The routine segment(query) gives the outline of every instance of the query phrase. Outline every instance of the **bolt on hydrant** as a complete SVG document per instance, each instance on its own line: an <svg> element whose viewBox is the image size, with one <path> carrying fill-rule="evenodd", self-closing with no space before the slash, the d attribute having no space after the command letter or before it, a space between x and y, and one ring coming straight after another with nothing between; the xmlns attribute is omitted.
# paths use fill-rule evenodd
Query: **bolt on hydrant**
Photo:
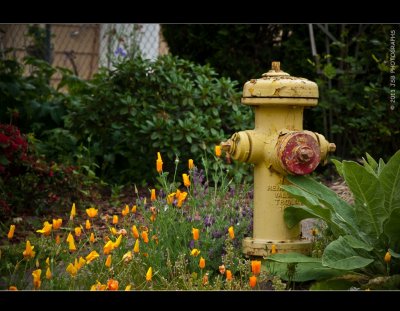
<svg viewBox="0 0 400 311"><path fill-rule="evenodd" d="M243 91L242 103L255 107L255 129L242 131L233 134L231 138L221 143L221 147L235 160L254 164L254 199L253 238L244 238L243 243L243 253L248 256L265 256L270 255L272 244L278 253L296 252L307 254L311 251L311 242L301 238L300 224L290 229L285 225L283 214L285 207L299 203L279 187L287 183L285 175L304 175L313 172L320 163L325 164L327 160L327 154L336 150L335 144L328 142L323 135L303 129L303 113L304 107L317 106L318 96L318 87L316 83L303 78L294 77L280 70L280 62L272 62L272 70L264 73L260 79L253 79L245 83Z"/></svg>

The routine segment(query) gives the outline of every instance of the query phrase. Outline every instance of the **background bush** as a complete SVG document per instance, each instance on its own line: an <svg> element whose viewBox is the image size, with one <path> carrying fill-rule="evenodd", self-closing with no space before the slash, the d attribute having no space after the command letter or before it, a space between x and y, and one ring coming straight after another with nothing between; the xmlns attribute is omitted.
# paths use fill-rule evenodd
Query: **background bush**
<svg viewBox="0 0 400 311"><path fill-rule="evenodd" d="M389 98L389 63L390 31L395 30L397 35L400 31L399 25L358 24L344 25L328 24L329 37L314 24L314 31L317 56L312 56L310 38L307 24L275 25L250 25L162 25L163 33L172 54L203 64L209 64L222 74L238 80L241 87L250 78L258 78L269 69L273 60L281 60L283 70L294 76L300 76L318 82L320 94L319 106L305 111L305 128L322 133L337 145L336 155L342 158L358 158L367 151L374 157L382 157L386 160L400 148L400 107L398 102L392 110ZM395 71L396 81L400 79L398 67ZM400 56L397 48L396 59Z"/></svg>
<svg viewBox="0 0 400 311"><path fill-rule="evenodd" d="M237 82L225 77L220 77L209 65L201 66L174 56L162 56L153 63L140 57L128 59L117 65L115 70L103 70L89 82L73 79L66 76L61 85L68 85L71 94L78 101L71 101L70 111L66 119L66 126L77 139L79 143L91 142L89 149L92 157L99 166L99 172L104 179L116 182L135 182L150 181L155 174L155 154L160 151L165 159L165 170L173 170L175 155L183 159L193 158L197 164L205 152L213 152L214 145L227 138L235 131L250 127L253 119L250 108L240 104L240 93L236 90ZM179 164L181 168L186 167L187 162Z"/></svg>

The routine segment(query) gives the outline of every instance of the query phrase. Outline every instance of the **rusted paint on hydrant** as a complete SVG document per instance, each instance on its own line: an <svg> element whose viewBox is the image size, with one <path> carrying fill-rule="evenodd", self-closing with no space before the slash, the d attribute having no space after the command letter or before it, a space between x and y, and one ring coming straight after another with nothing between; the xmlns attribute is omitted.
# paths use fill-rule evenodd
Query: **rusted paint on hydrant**
<svg viewBox="0 0 400 311"><path fill-rule="evenodd" d="M304 107L317 105L318 97L318 87L315 83L306 79L293 77L280 70L280 62L272 62L272 69L266 73L259 79L252 79L244 84L242 103L253 106L255 111L255 129L234 133L230 139L221 143L221 147L235 160L254 164L254 201L253 238L244 238L243 243L243 252L250 256L268 256L274 244L278 253L294 252L309 253L311 249L311 242L301 238L300 226L288 229L284 222L283 215L284 208L299 203L281 189L280 185L288 183L285 176L289 174L296 175L304 175L313 172L319 164L326 164L328 153L335 151L335 145L327 141L323 135L303 129L303 111Z"/></svg>

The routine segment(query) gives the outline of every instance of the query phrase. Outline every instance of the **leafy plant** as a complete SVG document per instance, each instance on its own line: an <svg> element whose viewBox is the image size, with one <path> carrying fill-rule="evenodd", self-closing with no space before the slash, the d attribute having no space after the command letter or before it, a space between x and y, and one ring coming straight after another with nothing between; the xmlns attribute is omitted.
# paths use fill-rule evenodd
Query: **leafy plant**
<svg viewBox="0 0 400 311"><path fill-rule="evenodd" d="M121 63L115 64L116 70L104 69L89 82L84 81L65 76L60 86L67 85L71 94L77 101L69 106L70 112L66 118L66 127L78 138L78 143L85 140L89 135L92 139L91 153L100 168L97 172L105 179L115 182L134 182L140 184L154 176L149 167L153 167L153 158L148 156L161 152L172 164L176 156L188 158L190 154L194 154L194 161L199 162L201 155L230 134L252 123L251 109L240 104L239 99L240 93L236 91L237 82L226 78L220 78L210 66L200 66L177 57L169 56L159 57L154 63L139 56L131 59L124 59ZM180 162L179 169L184 168ZM172 165L167 169L173 169Z"/></svg>
<svg viewBox="0 0 400 311"><path fill-rule="evenodd" d="M64 206L85 196L89 196L90 192L94 193L97 186L90 182L95 178L89 174L84 174L79 167L61 164L52 161L48 161L45 157L38 154L35 145L35 138L31 135L22 135L17 127L0 123L0 220L8 218L17 213L31 211L29 212L38 214L46 211L50 211L56 207ZM88 185L93 188L88 192Z"/></svg>
<svg viewBox="0 0 400 311"><path fill-rule="evenodd" d="M287 176L292 185L280 186L298 200L302 205L290 206L285 209L284 215L287 225L291 227L303 219L310 218L318 218L324 220L332 232L335 238L325 249L323 253L321 263L323 267L344 271L361 273L371 278L375 276L392 275L398 273L400 265L399 257L400 239L400 152L398 150L386 164L381 158L377 163L368 153L362 165L352 161L334 161L338 171L343 177L354 196L355 201L352 205L338 197L336 193L309 177L303 176ZM391 260L384 256L388 251L391 255ZM270 260L275 260L272 255Z"/></svg>

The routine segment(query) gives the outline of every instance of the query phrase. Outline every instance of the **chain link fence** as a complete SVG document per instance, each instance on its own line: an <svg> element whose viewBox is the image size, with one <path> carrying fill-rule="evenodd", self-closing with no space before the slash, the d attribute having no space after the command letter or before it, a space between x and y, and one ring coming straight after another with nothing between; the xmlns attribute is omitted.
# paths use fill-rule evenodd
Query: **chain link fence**
<svg viewBox="0 0 400 311"><path fill-rule="evenodd" d="M0 24L0 58L14 57L21 61L27 54L42 59L53 65L70 69L78 76L85 79L89 79L97 72L99 67L105 67L112 68L114 63L125 57L130 57L140 53L144 58L153 60L157 57L168 53L168 47L161 34L161 26L157 24ZM57 83L61 77L53 76L53 82Z"/></svg>

